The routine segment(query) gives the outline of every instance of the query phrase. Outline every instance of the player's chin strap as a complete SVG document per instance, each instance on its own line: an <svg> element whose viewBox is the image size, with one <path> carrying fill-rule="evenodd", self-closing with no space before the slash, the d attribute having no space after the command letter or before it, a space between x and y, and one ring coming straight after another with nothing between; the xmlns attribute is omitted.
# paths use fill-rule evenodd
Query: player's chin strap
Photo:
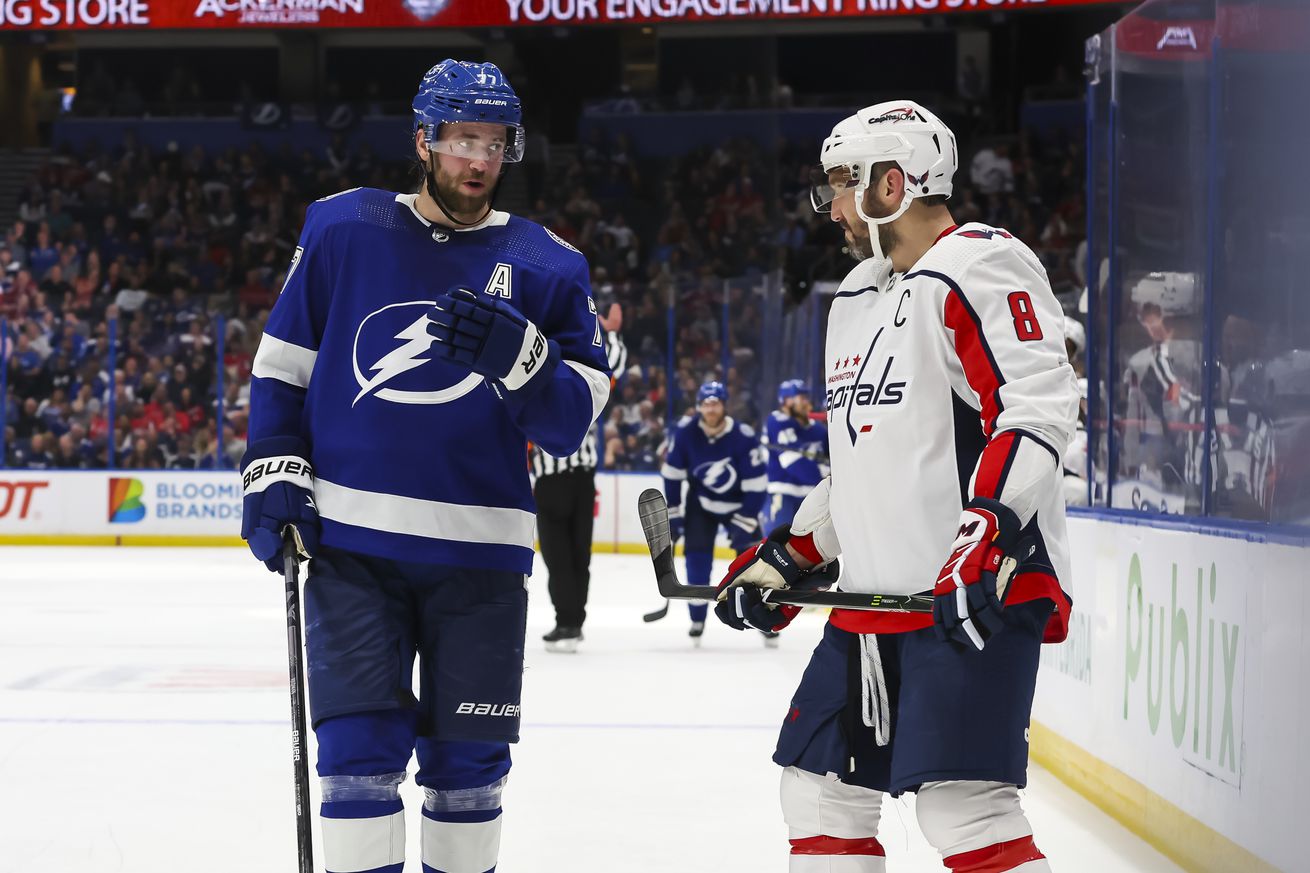
<svg viewBox="0 0 1310 873"><path fill-rule="evenodd" d="M425 169L425 183L427 191L443 214L452 225L462 227L472 227L482 223L491 215L494 207L494 201L499 189L499 178L492 190L492 195L488 202L485 213L472 222L465 222L456 218L447 207L439 193L435 181L436 171L434 154L429 148L429 156L428 163Z"/></svg>
<svg viewBox="0 0 1310 873"><path fill-rule="evenodd" d="M906 213L914 199L914 195L907 189L904 194L899 208L891 215L881 218L870 217L864 210L864 198L869 189L867 185L862 185L856 190L855 203L857 214L868 226L870 233L870 244L873 258L880 260L887 260L887 255L883 252L878 230L879 225L891 223Z"/></svg>

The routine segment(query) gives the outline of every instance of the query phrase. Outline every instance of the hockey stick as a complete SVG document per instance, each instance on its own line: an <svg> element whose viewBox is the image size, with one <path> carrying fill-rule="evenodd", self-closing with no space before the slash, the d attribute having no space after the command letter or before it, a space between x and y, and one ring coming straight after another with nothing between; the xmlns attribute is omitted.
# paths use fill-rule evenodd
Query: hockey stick
<svg viewBox="0 0 1310 873"><path fill-rule="evenodd" d="M718 596L716 586L684 585L679 582L676 572L665 496L657 489L647 489L639 497L638 510L656 574L658 590L666 599L713 600ZM928 595L891 595L836 591L781 589L763 591L763 599L770 603L815 607L833 607L857 610L911 613L932 613L933 597Z"/></svg>
<svg viewBox="0 0 1310 873"><path fill-rule="evenodd" d="M297 873L314 873L308 767L305 751L306 721L304 702L305 679L302 657L302 624L298 574L299 558L295 535L293 530L286 537L283 548L283 570L287 611L287 632L292 728L292 751L296 805L298 865Z"/></svg>
<svg viewBox="0 0 1310 873"><path fill-rule="evenodd" d="M809 460L825 464L831 464L828 453L815 449L799 449L795 447L791 447L780 444L764 442L763 447L770 452L783 453L792 453L797 454Z"/></svg>
<svg viewBox="0 0 1310 873"><path fill-rule="evenodd" d="M666 617L668 613L670 604L667 599L661 608L643 615L643 622L649 623L657 621Z"/></svg>

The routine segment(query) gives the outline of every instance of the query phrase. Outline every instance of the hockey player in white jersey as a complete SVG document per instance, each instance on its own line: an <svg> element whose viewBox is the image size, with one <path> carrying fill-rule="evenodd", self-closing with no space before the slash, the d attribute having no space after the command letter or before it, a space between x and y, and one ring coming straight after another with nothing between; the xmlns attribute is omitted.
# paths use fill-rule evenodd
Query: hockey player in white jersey
<svg viewBox="0 0 1310 873"><path fill-rule="evenodd" d="M946 204L959 158L954 135L936 116L912 101L895 101L866 108L839 123L822 146L822 166L828 182L815 188L815 207L841 226L853 251L863 258L837 290L828 325L825 371L832 473L804 502L792 522L735 562L721 583L717 617L733 627L780 631L795 612L763 603L759 590L793 584L809 569L842 557L842 590L935 596L933 616L834 610L784 719L774 761L784 767L780 801L790 833L792 873L884 873L886 857L877 837L883 796L915 791L920 828L954 873L1048 872L1020 804L1018 790L1026 783L1027 733L1041 644L1065 639L1071 602L1060 586L1069 576L1060 461L1074 427L1078 398L1075 377L1066 357L1061 312L1042 267L1030 249L1003 229L972 223L957 227Z"/></svg>

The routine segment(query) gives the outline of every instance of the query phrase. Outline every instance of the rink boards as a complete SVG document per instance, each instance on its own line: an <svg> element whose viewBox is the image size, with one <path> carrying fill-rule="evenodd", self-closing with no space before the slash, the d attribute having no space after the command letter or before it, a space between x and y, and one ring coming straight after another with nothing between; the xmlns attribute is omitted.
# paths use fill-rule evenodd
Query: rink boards
<svg viewBox="0 0 1310 873"><path fill-rule="evenodd" d="M1069 521L1074 570L1070 586L1076 604L1068 642L1044 650L1032 735L1033 757L1187 869L1213 871L1304 870L1297 838L1301 788L1310 783L1310 754L1301 738L1310 730L1310 686L1302 672L1310 660L1310 596L1306 589L1305 544L1173 523L1163 527L1120 517L1078 512ZM0 544L239 544L240 484L235 472L48 472L2 471L0 475ZM594 550L622 552L644 550L635 507L637 494L661 481L652 474L598 475Z"/></svg>

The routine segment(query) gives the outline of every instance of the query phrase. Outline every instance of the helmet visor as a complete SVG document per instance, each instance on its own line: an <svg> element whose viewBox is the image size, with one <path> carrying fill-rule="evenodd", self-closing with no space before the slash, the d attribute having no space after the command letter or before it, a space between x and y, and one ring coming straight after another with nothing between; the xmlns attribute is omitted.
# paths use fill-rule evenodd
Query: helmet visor
<svg viewBox="0 0 1310 873"><path fill-rule="evenodd" d="M829 172L825 172L821 169L816 168L811 173L810 202L815 212L822 214L829 214L832 210L832 203L838 197L852 184L852 176L846 168L838 167Z"/></svg>
<svg viewBox="0 0 1310 873"><path fill-rule="evenodd" d="M490 163L506 162L513 163L521 161L523 157L525 138L520 128L506 126L504 135L487 136L474 131L459 130L444 137L438 135L437 140L429 145L432 151L468 160L484 161Z"/></svg>

